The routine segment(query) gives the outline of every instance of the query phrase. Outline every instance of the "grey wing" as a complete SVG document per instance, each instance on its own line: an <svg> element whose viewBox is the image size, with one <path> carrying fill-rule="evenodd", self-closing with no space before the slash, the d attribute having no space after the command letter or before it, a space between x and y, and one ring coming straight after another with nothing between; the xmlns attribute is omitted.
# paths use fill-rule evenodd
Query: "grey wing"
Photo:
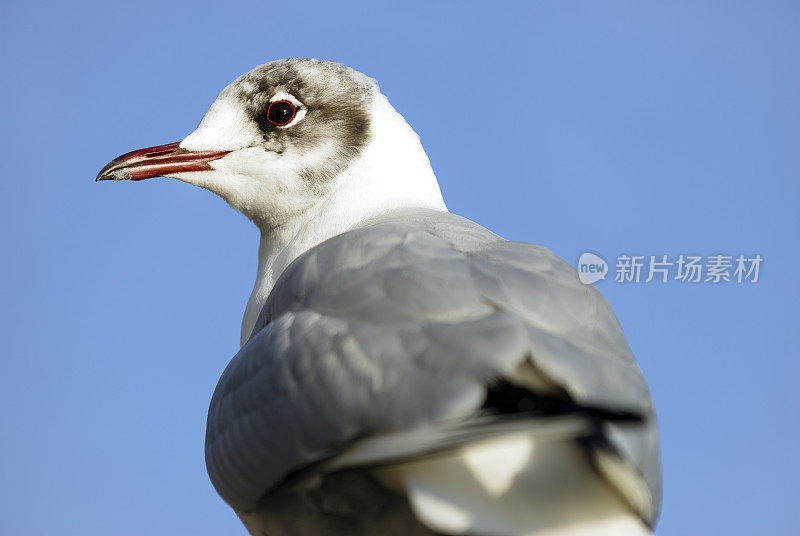
<svg viewBox="0 0 800 536"><path fill-rule="evenodd" d="M477 418L492 386L505 381L531 392L562 397L582 406L640 415L645 421L633 423L605 422L587 445L602 471L614 472L615 459L638 471L645 489L624 490L640 498L632 500L646 522L653 523L660 500L660 469L654 412L649 393L609 304L593 286L583 286L572 268L543 247L506 241L468 220L441 212L404 213L333 238L302 255L284 272L269 297L252 337L230 363L218 384L209 411L206 446L207 465L211 479L221 496L239 512L254 511L260 498L294 472L344 452L359 439L438 425L443 427Z"/></svg>

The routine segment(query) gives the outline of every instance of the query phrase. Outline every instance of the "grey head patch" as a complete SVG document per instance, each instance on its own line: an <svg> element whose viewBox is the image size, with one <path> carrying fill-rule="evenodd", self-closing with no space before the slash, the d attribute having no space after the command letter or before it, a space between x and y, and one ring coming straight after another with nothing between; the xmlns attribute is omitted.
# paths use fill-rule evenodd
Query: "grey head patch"
<svg viewBox="0 0 800 536"><path fill-rule="evenodd" d="M281 155L290 147L309 153L317 149L328 149L331 155L322 163L318 162L301 170L300 175L312 188L322 191L330 180L348 166L368 143L371 137L369 106L378 89L374 80L354 70L334 62L310 59L294 58L275 61L259 66L237 79L228 89L241 103L262 134L264 148ZM289 94L302 103L306 116L297 123L284 127L273 124L266 117L271 98L280 93Z"/></svg>

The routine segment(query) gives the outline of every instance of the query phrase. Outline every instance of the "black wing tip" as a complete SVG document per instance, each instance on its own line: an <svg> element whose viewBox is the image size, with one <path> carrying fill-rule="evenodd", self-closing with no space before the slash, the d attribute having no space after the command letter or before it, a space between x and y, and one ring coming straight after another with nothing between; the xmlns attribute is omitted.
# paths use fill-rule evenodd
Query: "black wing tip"
<svg viewBox="0 0 800 536"><path fill-rule="evenodd" d="M625 408L599 407L577 404L565 394L563 395L540 394L514 384L506 380L498 380L488 386L482 408L487 412L504 415L527 415L533 417L545 417L571 415L583 415L592 419L600 421L638 423L644 422L645 417L642 413Z"/></svg>

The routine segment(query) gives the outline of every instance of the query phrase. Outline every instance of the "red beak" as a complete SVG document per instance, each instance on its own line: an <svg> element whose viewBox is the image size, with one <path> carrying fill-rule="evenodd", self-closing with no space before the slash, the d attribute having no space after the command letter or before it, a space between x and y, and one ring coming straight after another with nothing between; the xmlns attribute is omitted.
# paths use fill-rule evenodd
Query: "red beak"
<svg viewBox="0 0 800 536"><path fill-rule="evenodd" d="M130 152L116 158L107 164L97 175L96 180L132 180L136 181L159 176L166 176L181 172L210 170L209 162L221 158L231 151L207 151L197 152L181 149L178 142L165 145L142 149Z"/></svg>

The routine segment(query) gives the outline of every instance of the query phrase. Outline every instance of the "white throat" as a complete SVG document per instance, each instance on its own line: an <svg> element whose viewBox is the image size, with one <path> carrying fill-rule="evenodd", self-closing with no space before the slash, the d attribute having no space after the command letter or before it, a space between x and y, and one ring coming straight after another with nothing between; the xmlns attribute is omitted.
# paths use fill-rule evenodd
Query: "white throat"
<svg viewBox="0 0 800 536"><path fill-rule="evenodd" d="M329 192L308 211L288 222L278 230L262 231L256 282L245 311L241 332L241 345L249 339L262 308L278 277L293 260L316 245L332 237L357 227L365 221L393 210L408 208L429 208L447 211L431 166L416 134L382 94L376 94L371 111L371 139L358 158L336 178Z"/></svg>

